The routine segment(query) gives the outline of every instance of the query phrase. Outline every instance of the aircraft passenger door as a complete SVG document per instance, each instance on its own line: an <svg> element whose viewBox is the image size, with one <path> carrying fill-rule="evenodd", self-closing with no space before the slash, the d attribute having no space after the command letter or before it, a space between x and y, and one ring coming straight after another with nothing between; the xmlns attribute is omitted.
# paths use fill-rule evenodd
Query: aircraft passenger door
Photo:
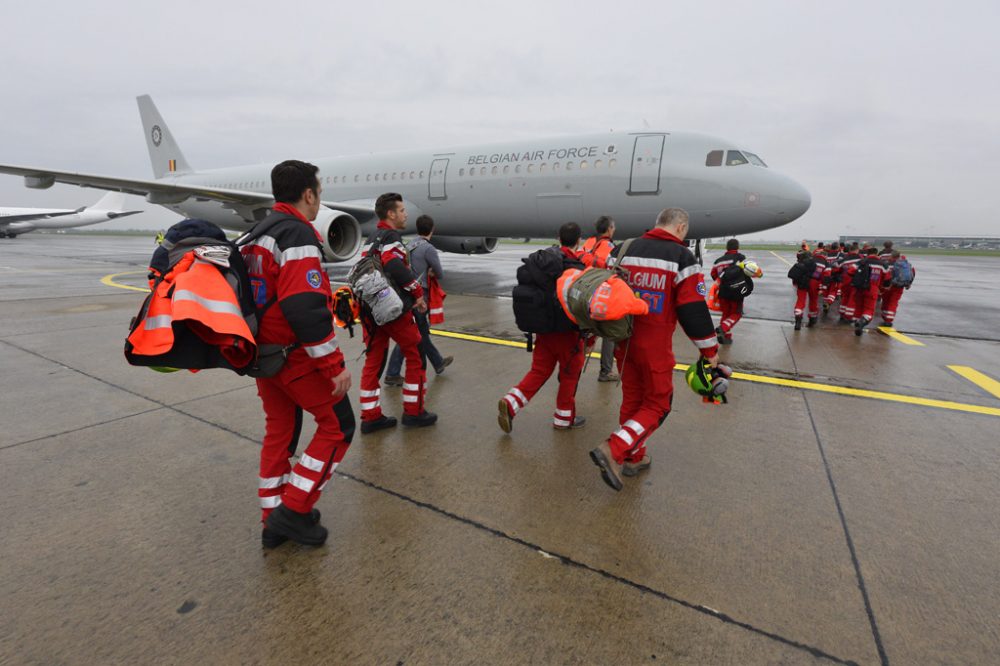
<svg viewBox="0 0 1000 666"><path fill-rule="evenodd" d="M633 152L628 194L655 194L659 192L660 184L660 173L665 135L645 135L636 137Z"/></svg>
<svg viewBox="0 0 1000 666"><path fill-rule="evenodd" d="M449 162L447 158L433 160L429 171L428 194L428 198L434 200L443 200L447 198L446 191L446 175Z"/></svg>

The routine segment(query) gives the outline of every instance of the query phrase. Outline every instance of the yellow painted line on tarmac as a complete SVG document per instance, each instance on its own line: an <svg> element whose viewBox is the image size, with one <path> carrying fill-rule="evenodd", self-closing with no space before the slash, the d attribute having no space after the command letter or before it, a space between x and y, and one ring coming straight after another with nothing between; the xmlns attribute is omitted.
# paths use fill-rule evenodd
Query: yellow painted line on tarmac
<svg viewBox="0 0 1000 666"><path fill-rule="evenodd" d="M787 265L792 266L793 264L773 251L769 251L770 253L783 262Z"/></svg>
<svg viewBox="0 0 1000 666"><path fill-rule="evenodd" d="M908 345L919 346L925 346L923 343L907 336L897 331L893 328L888 326L878 326L879 331L893 339Z"/></svg>
<svg viewBox="0 0 1000 666"><path fill-rule="evenodd" d="M1000 417L1000 408L990 407L886 392L852 388L843 386L798 380L780 378L734 371L733 378L744 381L845 396L899 403L954 411ZM507 347L524 349L524 342L520 342L489 337L435 329L431 329L431 333L438 336ZM675 364L675 370L682 372L687 370L688 364ZM995 385L996 395L1000 398L1000 383L985 377Z"/></svg>
<svg viewBox="0 0 1000 666"><path fill-rule="evenodd" d="M1000 383L988 376L968 366L948 365L949 369L975 384L998 399L1000 399Z"/></svg>
<svg viewBox="0 0 1000 666"><path fill-rule="evenodd" d="M105 285L118 288L146 293L149 293L149 289L122 284L115 282L115 279L119 277L129 275L144 274L149 271L130 271L107 275L100 279L100 282Z"/></svg>

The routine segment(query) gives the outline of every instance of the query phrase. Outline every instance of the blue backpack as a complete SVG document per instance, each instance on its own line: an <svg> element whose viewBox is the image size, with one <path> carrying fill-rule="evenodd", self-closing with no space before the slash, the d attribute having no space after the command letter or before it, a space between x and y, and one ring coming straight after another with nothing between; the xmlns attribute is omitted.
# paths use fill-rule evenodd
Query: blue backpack
<svg viewBox="0 0 1000 666"><path fill-rule="evenodd" d="M914 277L912 266L905 258L900 258L893 262L891 284L896 287L908 287L912 284Z"/></svg>

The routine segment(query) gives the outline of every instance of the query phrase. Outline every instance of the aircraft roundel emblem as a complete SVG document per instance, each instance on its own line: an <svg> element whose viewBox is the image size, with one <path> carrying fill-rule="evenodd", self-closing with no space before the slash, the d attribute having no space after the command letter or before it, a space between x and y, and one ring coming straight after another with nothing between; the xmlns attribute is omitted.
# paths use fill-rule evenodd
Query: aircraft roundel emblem
<svg viewBox="0 0 1000 666"><path fill-rule="evenodd" d="M153 142L155 146L159 147L161 143L162 139L162 129L157 125L153 125L151 132L151 137Z"/></svg>
<svg viewBox="0 0 1000 666"><path fill-rule="evenodd" d="M605 151L606 154L611 155L617 152L617 147L613 144L609 144L611 145L608 145Z"/></svg>

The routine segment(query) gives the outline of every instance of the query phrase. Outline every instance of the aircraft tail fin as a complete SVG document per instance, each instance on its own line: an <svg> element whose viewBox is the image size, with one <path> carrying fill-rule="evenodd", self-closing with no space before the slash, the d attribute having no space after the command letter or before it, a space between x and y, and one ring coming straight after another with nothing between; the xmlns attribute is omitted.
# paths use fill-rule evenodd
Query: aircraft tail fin
<svg viewBox="0 0 1000 666"><path fill-rule="evenodd" d="M122 192L111 191L106 194L99 200L89 208L105 211L114 212L123 212L125 208L125 196Z"/></svg>
<svg viewBox="0 0 1000 666"><path fill-rule="evenodd" d="M181 151L173 136L149 95L137 96L137 101L146 141L155 178L159 179L174 175L189 173L193 171Z"/></svg>

